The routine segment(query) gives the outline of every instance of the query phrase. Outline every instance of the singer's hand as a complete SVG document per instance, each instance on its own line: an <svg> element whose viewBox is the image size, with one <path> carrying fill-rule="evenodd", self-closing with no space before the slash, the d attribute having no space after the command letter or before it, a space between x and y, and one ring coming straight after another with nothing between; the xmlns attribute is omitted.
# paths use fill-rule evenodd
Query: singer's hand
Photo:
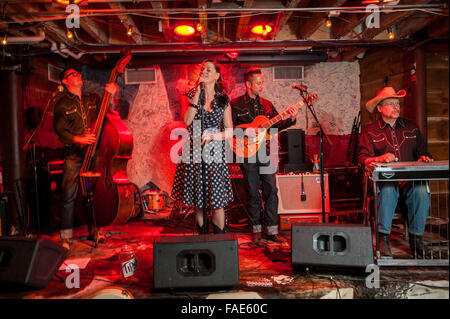
<svg viewBox="0 0 450 319"><path fill-rule="evenodd" d="M211 141L215 139L215 135L216 134L212 133L205 132L204 134L203 132L202 140L202 144L205 146Z"/></svg>
<svg viewBox="0 0 450 319"><path fill-rule="evenodd" d="M73 140L74 142L82 145L88 145L94 143L96 140L96 138L94 134L90 133L86 133L80 136L75 136Z"/></svg>

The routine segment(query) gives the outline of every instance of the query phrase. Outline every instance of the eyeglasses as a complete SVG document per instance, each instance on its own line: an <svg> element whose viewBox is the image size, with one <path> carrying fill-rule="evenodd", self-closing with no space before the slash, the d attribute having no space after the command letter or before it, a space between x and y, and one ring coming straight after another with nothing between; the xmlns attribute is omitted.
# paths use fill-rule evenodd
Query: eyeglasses
<svg viewBox="0 0 450 319"><path fill-rule="evenodd" d="M76 71L73 71L71 72L65 76L64 77L63 79L69 78L71 76L75 75L79 75L80 73Z"/></svg>
<svg viewBox="0 0 450 319"><path fill-rule="evenodd" d="M387 103L383 103L382 106L398 107L400 107L400 102L385 102Z"/></svg>

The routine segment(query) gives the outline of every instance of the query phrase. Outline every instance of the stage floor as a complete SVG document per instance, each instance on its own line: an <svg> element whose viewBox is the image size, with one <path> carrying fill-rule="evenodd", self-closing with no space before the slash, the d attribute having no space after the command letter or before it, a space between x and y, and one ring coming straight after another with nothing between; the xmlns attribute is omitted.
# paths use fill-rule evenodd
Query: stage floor
<svg viewBox="0 0 450 319"><path fill-rule="evenodd" d="M303 269L293 269L291 264L290 231L279 232L288 242L284 246L269 244L263 247L256 247L251 240L250 228L244 225L229 227L228 232L234 234L238 241L239 275L239 285L234 287L158 289L153 289L153 240L160 236L181 236L194 234L194 223L193 214L183 212L172 214L168 211L146 213L140 218L123 225L110 226L102 228L102 232L106 237L106 241L94 249L93 242L79 239L87 234L85 225L75 229L74 241L60 269L44 289L36 290L4 291L0 292L0 298L27 299L90 299L94 297L132 299L157 299L161 298L178 299L228 298L263 299L400 299L422 298L449 299L448 288L444 289L432 287L448 287L449 271L448 267L429 266L425 267L412 266L404 267L381 267L379 288L367 288L366 279L369 274L363 269L310 269L308 273ZM134 280L123 280L120 270L119 252L124 245L132 246L137 255L138 267ZM401 232L396 230L393 234L393 252L398 255L407 254L408 245L402 238ZM79 267L79 284L78 288L69 266L75 264ZM59 232L53 231L40 237L57 240Z"/></svg>

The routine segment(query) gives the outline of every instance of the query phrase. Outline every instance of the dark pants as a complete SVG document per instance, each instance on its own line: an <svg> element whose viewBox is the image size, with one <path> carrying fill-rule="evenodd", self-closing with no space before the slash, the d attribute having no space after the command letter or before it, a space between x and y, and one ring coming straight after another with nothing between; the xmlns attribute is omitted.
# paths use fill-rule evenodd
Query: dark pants
<svg viewBox="0 0 450 319"><path fill-rule="evenodd" d="M72 238L72 231L74 223L74 218L75 202L78 190L79 173L82 163L82 159L73 155L64 159L62 186L63 195L62 199L63 201L63 206L61 212L61 237L66 238Z"/></svg>
<svg viewBox="0 0 450 319"><path fill-rule="evenodd" d="M262 228L263 212L261 204L261 200L259 190L262 186L262 193L265 200L264 219L266 228L265 232L270 235L277 234L278 232L278 190L276 186L276 179L275 174L260 174L260 166L256 163L242 163L241 166L246 187L248 196L248 208L250 215L251 222L253 226L253 232L261 232Z"/></svg>
<svg viewBox="0 0 450 319"><path fill-rule="evenodd" d="M63 196L63 206L61 212L61 238L72 238L73 232L74 222L75 204L79 187L79 175L83 160L83 159L75 155L70 155L64 159L62 186ZM88 230L90 235L94 234L95 230L91 214L88 213Z"/></svg>

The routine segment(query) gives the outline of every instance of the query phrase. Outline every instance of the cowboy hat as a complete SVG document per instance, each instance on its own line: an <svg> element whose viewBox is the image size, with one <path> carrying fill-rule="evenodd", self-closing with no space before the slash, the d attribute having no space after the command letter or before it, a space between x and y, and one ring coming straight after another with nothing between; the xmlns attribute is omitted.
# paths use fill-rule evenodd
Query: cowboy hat
<svg viewBox="0 0 450 319"><path fill-rule="evenodd" d="M369 100L366 104L366 109L371 113L373 112L376 107L382 100L390 98L401 98L405 96L407 91L403 90L399 90L398 92L395 92L394 88L390 87L384 87L373 99Z"/></svg>

